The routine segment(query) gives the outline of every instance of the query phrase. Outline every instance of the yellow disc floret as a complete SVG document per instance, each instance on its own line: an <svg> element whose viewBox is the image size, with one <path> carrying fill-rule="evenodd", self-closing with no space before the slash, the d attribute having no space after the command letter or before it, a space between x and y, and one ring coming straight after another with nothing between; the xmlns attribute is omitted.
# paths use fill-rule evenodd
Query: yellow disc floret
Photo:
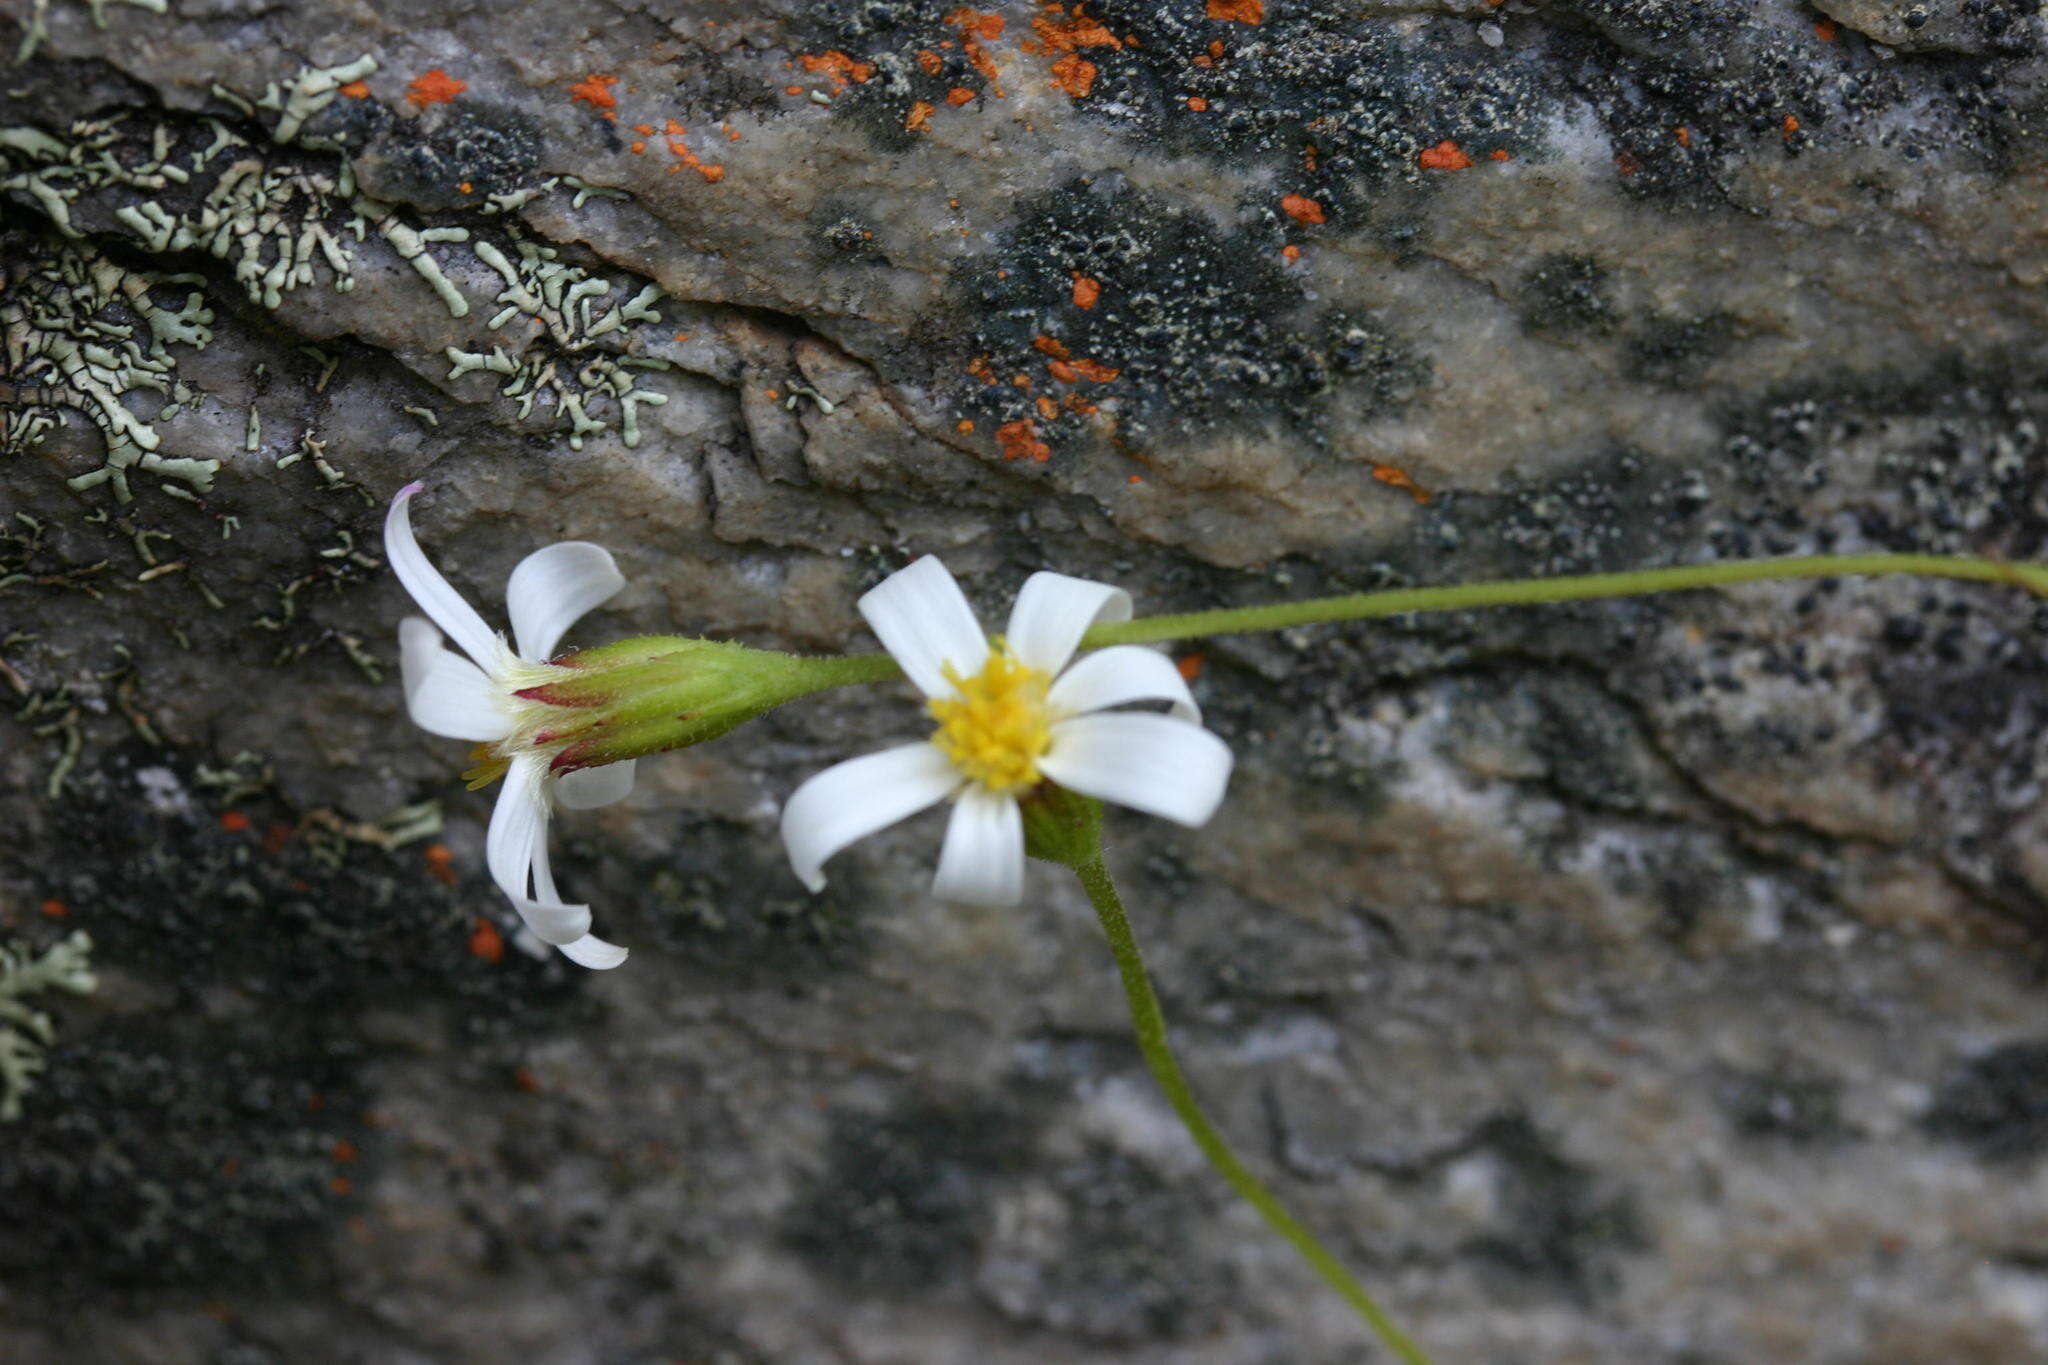
<svg viewBox="0 0 2048 1365"><path fill-rule="evenodd" d="M948 664L943 673L961 694L955 699L933 699L926 704L938 727L931 740L970 779L997 793L1018 793L1040 782L1038 762L1050 746L1051 717L1046 702L1049 675L1017 662L998 640L979 674L964 679Z"/></svg>

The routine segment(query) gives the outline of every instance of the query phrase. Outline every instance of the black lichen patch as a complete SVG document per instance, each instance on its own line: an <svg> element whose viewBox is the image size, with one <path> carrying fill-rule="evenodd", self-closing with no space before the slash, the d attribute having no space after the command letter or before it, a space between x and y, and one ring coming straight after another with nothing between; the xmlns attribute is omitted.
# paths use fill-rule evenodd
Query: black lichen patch
<svg viewBox="0 0 2048 1365"><path fill-rule="evenodd" d="M1991 1160L2031 1158L2048 1150L2048 1041L2035 1040L2007 1044L1961 1064L1941 1083L1922 1120L1930 1134L1969 1145L1980 1157Z"/></svg>
<svg viewBox="0 0 2048 1365"><path fill-rule="evenodd" d="M799 58L809 84L831 95L835 116L861 126L880 149L899 153L917 145L926 122L963 101L990 98L997 88L997 68L990 49L1006 25L999 16L985 16L953 0L827 0L807 7L797 31Z"/></svg>
<svg viewBox="0 0 2048 1365"><path fill-rule="evenodd" d="M1399 403L1420 386L1427 366L1378 322L1348 315L1307 316L1303 294L1262 248L1221 234L1209 220L1130 187L1120 174L1108 173L1029 198L995 252L962 274L956 292L962 314L972 320L958 402L967 413L1020 435L1005 442L1005 455L1044 459L1049 451L1028 449L1020 433L1047 445L1106 424L1133 445L1191 431L1275 423L1314 432L1335 395L1353 420Z"/></svg>
<svg viewBox="0 0 2048 1365"><path fill-rule="evenodd" d="M332 1029L254 1025L248 1019L203 1020L182 1014L109 1025L58 1045L23 1119L8 1128L0 1150L0 1265L10 1280L43 1279L86 1302L107 1286L279 1282L309 1261L300 1237L346 1211L360 1153L374 1147L367 1137L358 1050Z"/></svg>
<svg viewBox="0 0 2048 1365"><path fill-rule="evenodd" d="M868 940L865 913L875 902L856 868L837 869L823 894L811 895L793 878L773 833L716 816L687 816L669 851L653 866L632 870L642 914L651 917L654 940L659 946L739 981L774 979L798 988L825 972L843 970L861 960Z"/></svg>
<svg viewBox="0 0 2048 1365"><path fill-rule="evenodd" d="M991 1297L1013 1319L1099 1341L1129 1343L1151 1338L1192 1338L1217 1329L1235 1281L1227 1266L1191 1254L1194 1229L1186 1194L1166 1184L1153 1170L1124 1154L1103 1150L1057 1169L1051 1184L1063 1214L1055 1248L1011 1269Z"/></svg>
<svg viewBox="0 0 2048 1365"><path fill-rule="evenodd" d="M383 194L405 199L426 208L449 209L480 206L490 195L510 193L533 184L543 150L542 132L531 117L507 106L465 101L432 120L395 121L374 150L374 178Z"/></svg>
<svg viewBox="0 0 2048 1365"><path fill-rule="evenodd" d="M1527 270L1521 279L1518 292L1518 311L1524 329L1532 332L1566 335L1603 332L1613 325L1616 315L1607 274L1592 256L1562 252L1542 258Z"/></svg>
<svg viewBox="0 0 2048 1365"><path fill-rule="evenodd" d="M1717 1098L1735 1131L1745 1136L1780 1139L1801 1144L1829 1143L1851 1135L1841 1112L1842 1086L1838 1080L1796 1064L1759 1071L1730 1073L1717 1087Z"/></svg>
<svg viewBox="0 0 2048 1365"><path fill-rule="evenodd" d="M1624 375L1634 381L1676 388L1693 384L1709 363L1727 353L1738 337L1735 319L1726 313L1712 312L1697 315L1652 317L1642 321L1625 341L1622 354Z"/></svg>
<svg viewBox="0 0 2048 1365"><path fill-rule="evenodd" d="M821 1169L783 1213L782 1240L818 1271L862 1293L916 1293L966 1276L987 1232L995 1183L1025 1166L1036 1130L1030 1113L992 1102L940 1103L915 1099L882 1116L848 1110L834 1114Z"/></svg>
<svg viewBox="0 0 2048 1365"><path fill-rule="evenodd" d="M1616 1286L1615 1256L1644 1248L1647 1243L1629 1197L1604 1191L1593 1173L1565 1158L1525 1117L1507 1116L1487 1122L1463 1150L1486 1153L1499 1163L1503 1205L1500 1224L1469 1242L1466 1252L1521 1283L1562 1290L1583 1301L1611 1292Z"/></svg>

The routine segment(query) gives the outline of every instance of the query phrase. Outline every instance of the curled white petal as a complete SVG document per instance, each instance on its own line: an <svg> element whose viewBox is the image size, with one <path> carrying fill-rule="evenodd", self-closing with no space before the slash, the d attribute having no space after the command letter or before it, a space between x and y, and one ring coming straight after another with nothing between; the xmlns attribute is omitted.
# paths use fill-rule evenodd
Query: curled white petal
<svg viewBox="0 0 2048 1365"><path fill-rule="evenodd" d="M486 862L494 881L511 900L527 926L544 941L559 945L579 939L589 932L591 917L588 907L563 904L553 886L545 843L549 813L546 790L546 759L536 754L517 757L509 767L487 831Z"/></svg>
<svg viewBox="0 0 2048 1365"><path fill-rule="evenodd" d="M908 679L928 697L953 697L957 691L944 677L944 666L950 664L960 677L971 677L982 669L988 654L987 639L953 576L936 557L927 555L893 574L861 597L857 606L888 653L901 665Z"/></svg>
<svg viewBox="0 0 2048 1365"><path fill-rule="evenodd" d="M1121 588L1043 570L1028 577L1014 602L1005 639L1012 653L1023 664L1052 675L1064 668L1087 630L1099 621L1114 622L1132 618L1132 598Z"/></svg>
<svg viewBox="0 0 2048 1365"><path fill-rule="evenodd" d="M1137 702L1169 702L1172 716L1198 725L1201 714L1180 671L1169 658L1155 651L1137 646L1115 646L1090 654L1059 675L1047 693L1047 703L1058 715L1073 716Z"/></svg>
<svg viewBox="0 0 2048 1365"><path fill-rule="evenodd" d="M994 908L1016 906L1022 898L1025 858L1025 847L1020 808L1014 797L971 785L955 803L947 827L933 888L938 899L955 904Z"/></svg>
<svg viewBox="0 0 2048 1365"><path fill-rule="evenodd" d="M400 626L401 674L408 712L415 724L435 735L470 741L497 741L511 732L511 721L500 704L504 691L471 661L443 646L441 633L423 617L407 617Z"/></svg>
<svg viewBox="0 0 2048 1365"><path fill-rule="evenodd" d="M554 783L555 798L566 809L591 809L615 803L630 793L635 782L635 760L625 760L600 767L575 770L561 775Z"/></svg>
<svg viewBox="0 0 2048 1365"><path fill-rule="evenodd" d="M781 832L793 870L812 892L824 887L823 863L831 856L857 840L935 804L959 788L964 780L944 754L928 742L917 742L843 762L810 777L792 793L783 810Z"/></svg>
<svg viewBox="0 0 2048 1365"><path fill-rule="evenodd" d="M1101 712L1060 721L1052 727L1052 745L1040 762L1041 772L1063 787L1187 825L1205 824L1220 803L1232 766L1232 754L1224 742L1201 727L1173 717L1141 713Z"/></svg>
<svg viewBox="0 0 2048 1365"><path fill-rule="evenodd" d="M568 629L581 617L616 594L625 581L609 551L589 542L571 541L547 546L526 556L513 571L506 586L507 605L518 655L532 662L546 662Z"/></svg>
<svg viewBox="0 0 2048 1365"><path fill-rule="evenodd" d="M578 965L595 970L609 970L622 964L629 954L629 949L607 942L589 933L580 938L557 946L560 952Z"/></svg>
<svg viewBox="0 0 2048 1365"><path fill-rule="evenodd" d="M419 546L410 525L408 503L423 485L415 483L407 485L393 500L384 524L384 544L387 560L402 585L420 607L473 661L486 668L494 667L500 648L497 635L434 567Z"/></svg>

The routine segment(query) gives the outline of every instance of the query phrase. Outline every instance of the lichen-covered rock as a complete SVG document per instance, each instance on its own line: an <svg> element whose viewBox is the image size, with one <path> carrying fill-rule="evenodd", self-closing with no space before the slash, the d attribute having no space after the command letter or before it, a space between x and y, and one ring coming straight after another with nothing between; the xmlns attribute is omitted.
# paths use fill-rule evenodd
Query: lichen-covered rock
<svg viewBox="0 0 2048 1365"><path fill-rule="evenodd" d="M850 850L826 897L805 897L773 841L778 802L805 773L924 722L893 689L829 696L645 766L629 803L561 821L561 875L636 955L601 980L527 957L481 865L486 805L454 780L463 755L406 727L392 674L401 595L376 541L384 499L423 478L422 533L459 586L492 585L538 544L581 537L614 549L631 585L588 629L719 634L797 650L861 647L854 597L914 553L941 552L986 608L1041 566L1122 582L1153 612L1414 583L1829 549L2048 557L2048 254L2042 18L2028 5L1561 0L1548 6L1228 0L963 5L926 0L378 8L7 0L0 106L0 945L24 961L87 933L96 990L36 995L40 1066L0 1149L0 1358L1207 1362L1368 1359L1365 1331L1215 1182L1147 1082L1085 904L1048 871L1027 911L992 917L932 905L923 827ZM1193 641L1176 652L1240 764L1231 800L1201 837L1111 820L1112 846L1195 1084L1249 1158L1443 1359L2012 1360L2048 1354L2041 957L2048 940L2048 613L2013 591L1887 579Z"/></svg>

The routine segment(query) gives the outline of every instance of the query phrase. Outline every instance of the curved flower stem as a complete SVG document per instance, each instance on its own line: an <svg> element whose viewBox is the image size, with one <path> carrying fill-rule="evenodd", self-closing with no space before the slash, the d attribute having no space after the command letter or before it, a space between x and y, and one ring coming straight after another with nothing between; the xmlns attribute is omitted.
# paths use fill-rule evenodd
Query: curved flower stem
<svg viewBox="0 0 2048 1365"><path fill-rule="evenodd" d="M1156 642L1203 636L1383 617L1399 614L1635 596L1752 582L1864 575L1909 574L2011 584L2048 597L2048 567L1976 558L1914 554L1870 554L1734 561L1610 573L1388 590L1317 599L1144 618L1092 628L1083 638L1084 647Z"/></svg>
<svg viewBox="0 0 2048 1365"><path fill-rule="evenodd" d="M1236 1191L1364 1318L1391 1351L1409 1365L1428 1365L1428 1358L1394 1323L1336 1257L1299 1223L1242 1163L1201 1110L1171 1048L1165 1018L1151 984L1138 945L1109 871L1099 855L1074 867L1097 912L1121 975L1138 1043L1153 1076L1203 1154Z"/></svg>

